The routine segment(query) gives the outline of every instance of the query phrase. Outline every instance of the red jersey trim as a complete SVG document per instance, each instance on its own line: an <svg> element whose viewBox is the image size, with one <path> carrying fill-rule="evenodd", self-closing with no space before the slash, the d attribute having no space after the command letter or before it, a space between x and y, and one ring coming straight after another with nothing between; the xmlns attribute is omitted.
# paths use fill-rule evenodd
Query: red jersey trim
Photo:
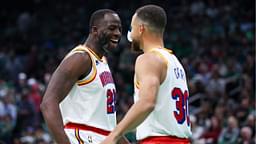
<svg viewBox="0 0 256 144"><path fill-rule="evenodd" d="M90 131L103 135L107 136L108 134L109 136L110 131L109 131L102 129L86 125L82 124L72 123L68 123L63 127L66 129L77 129L81 130Z"/></svg>

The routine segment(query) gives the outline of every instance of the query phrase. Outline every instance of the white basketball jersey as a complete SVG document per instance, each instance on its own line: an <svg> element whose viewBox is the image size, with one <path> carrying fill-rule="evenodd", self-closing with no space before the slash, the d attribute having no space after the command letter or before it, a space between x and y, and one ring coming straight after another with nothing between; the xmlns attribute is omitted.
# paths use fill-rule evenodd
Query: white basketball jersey
<svg viewBox="0 0 256 144"><path fill-rule="evenodd" d="M101 59L90 49L83 46L78 46L69 53L66 58L75 53L88 53L92 61L92 67L90 73L86 77L74 84L71 90L66 97L60 104L60 108L63 119L64 125L70 122L74 123L83 124L110 131L116 126L116 120L115 101L116 91L112 76L108 65L106 61Z"/></svg>
<svg viewBox="0 0 256 144"><path fill-rule="evenodd" d="M192 134L189 120L188 97L189 94L187 84L185 72L182 66L178 60L175 55L173 55L171 50L166 49L162 48L152 49L151 53L152 52L158 55L164 59L167 65L167 70L166 77L160 86L158 91L157 96L156 104L154 109L145 120L145 121L140 124L137 128L137 132L136 134L137 140L141 140L147 137L152 136L175 136L181 138L189 138ZM139 82L137 82L135 76L134 84L135 92L134 96L135 102L139 100Z"/></svg>

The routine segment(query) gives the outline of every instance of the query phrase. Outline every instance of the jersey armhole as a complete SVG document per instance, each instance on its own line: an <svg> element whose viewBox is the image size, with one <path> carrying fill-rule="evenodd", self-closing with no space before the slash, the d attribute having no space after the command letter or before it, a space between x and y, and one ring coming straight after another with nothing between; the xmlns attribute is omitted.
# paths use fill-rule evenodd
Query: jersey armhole
<svg viewBox="0 0 256 144"><path fill-rule="evenodd" d="M154 55L155 54L161 58L164 62L166 66L166 73L165 77L161 83L159 84L161 85L166 81L168 74L169 63L168 59L163 55L165 54L163 54L159 51L154 49L151 51Z"/></svg>
<svg viewBox="0 0 256 144"><path fill-rule="evenodd" d="M76 53L87 53L89 56L90 57L92 66L90 72L84 76L82 76L81 80L79 80L76 82L78 85L79 86L85 85L89 83L95 79L97 72L96 65L94 61L93 57L89 51L87 50L85 49L87 48L77 48L69 55Z"/></svg>
<svg viewBox="0 0 256 144"><path fill-rule="evenodd" d="M156 50L152 50L151 52L155 54L161 58L163 60L167 67L168 69L168 65L169 61L168 60L163 54Z"/></svg>

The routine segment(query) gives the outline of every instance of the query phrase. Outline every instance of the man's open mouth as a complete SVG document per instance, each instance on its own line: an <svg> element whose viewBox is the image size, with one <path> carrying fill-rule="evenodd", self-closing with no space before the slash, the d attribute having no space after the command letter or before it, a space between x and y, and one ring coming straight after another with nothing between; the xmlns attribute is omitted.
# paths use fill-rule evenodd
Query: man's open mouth
<svg viewBox="0 0 256 144"><path fill-rule="evenodd" d="M110 39L111 42L115 44L118 44L119 40L117 39Z"/></svg>

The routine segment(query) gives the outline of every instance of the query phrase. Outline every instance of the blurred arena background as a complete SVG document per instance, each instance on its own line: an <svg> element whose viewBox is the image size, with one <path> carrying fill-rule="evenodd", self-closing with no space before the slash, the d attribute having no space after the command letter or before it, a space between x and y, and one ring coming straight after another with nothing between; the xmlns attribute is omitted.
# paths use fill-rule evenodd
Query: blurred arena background
<svg viewBox="0 0 256 144"><path fill-rule="evenodd" d="M174 50L176 54L181 60L188 74L190 93L190 117L193 135L191 139L194 144L241 144L245 141L250 141L250 144L256 143L255 124L256 113L255 90L255 0L153 0L133 0L129 1L113 0L104 1L70 0L3 0L0 5L0 142L6 144L47 144L52 142L40 112L39 106L45 89L53 71L68 51L78 44L83 42L88 33L89 17L93 11L102 8L109 8L118 12L121 18L123 26L123 37L118 49L109 56L110 63L118 93L117 106L118 119L122 118L133 102L133 80L134 64L137 54L129 52L129 45L126 39L126 33L129 27L132 15L139 6L151 3L162 6L168 14L168 24L166 29L165 38L166 47ZM130 133L126 136L135 143L134 133Z"/></svg>

